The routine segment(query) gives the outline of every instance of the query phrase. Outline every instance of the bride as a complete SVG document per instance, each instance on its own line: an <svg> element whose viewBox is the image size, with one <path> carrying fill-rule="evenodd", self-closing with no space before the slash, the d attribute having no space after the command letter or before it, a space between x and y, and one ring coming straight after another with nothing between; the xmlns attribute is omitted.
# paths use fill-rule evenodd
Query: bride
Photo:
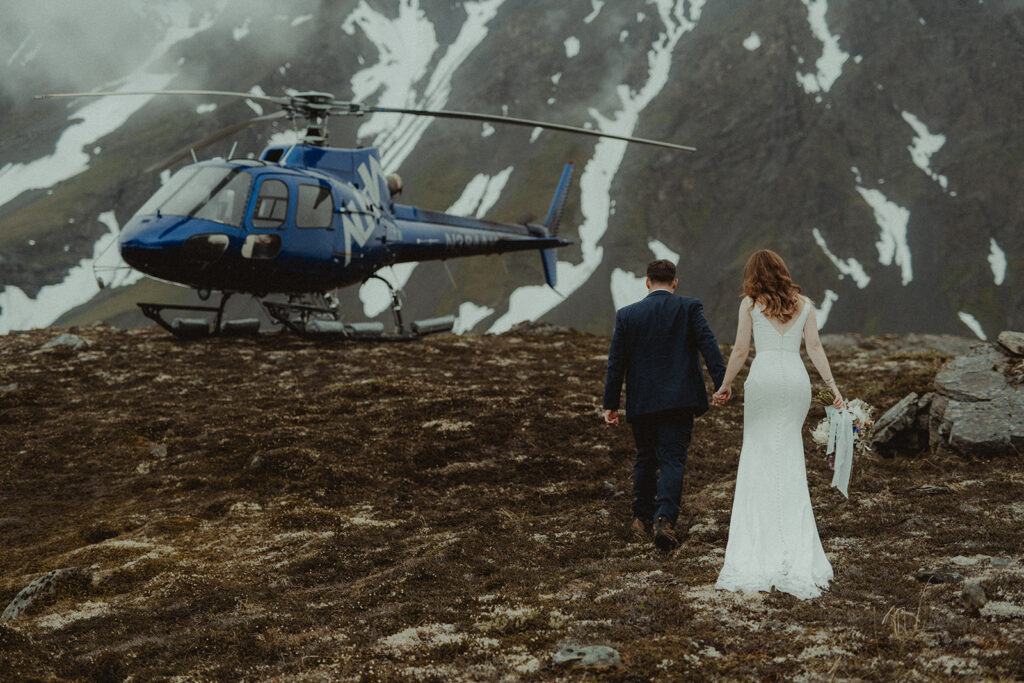
<svg viewBox="0 0 1024 683"><path fill-rule="evenodd" d="M721 387L714 393L713 402L720 406L732 397L732 381L744 365L750 350L751 332L757 352L744 385L743 437L724 564L715 588L736 591L770 591L772 587L804 599L818 597L834 575L820 542L807 486L802 431L811 400L811 383L800 355L801 338L816 369L835 396L836 408L844 405L819 338L813 305L793 281L781 257L768 249L753 253L744 269L743 301L740 306L736 340Z"/></svg>

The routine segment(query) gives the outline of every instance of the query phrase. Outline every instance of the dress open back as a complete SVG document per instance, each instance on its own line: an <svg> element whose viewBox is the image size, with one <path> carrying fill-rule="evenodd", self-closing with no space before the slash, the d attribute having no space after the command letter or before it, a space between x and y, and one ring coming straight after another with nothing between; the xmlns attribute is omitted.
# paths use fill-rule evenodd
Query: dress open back
<svg viewBox="0 0 1024 683"><path fill-rule="evenodd" d="M772 587L803 599L817 597L833 576L833 570L822 548L808 492L802 436L802 429L811 401L810 381L800 353L804 325L811 303L804 298L801 312L786 325L769 320L756 305L751 307L752 327L756 353L744 386L744 416L743 437L724 564L715 588L738 591L769 591Z"/></svg>

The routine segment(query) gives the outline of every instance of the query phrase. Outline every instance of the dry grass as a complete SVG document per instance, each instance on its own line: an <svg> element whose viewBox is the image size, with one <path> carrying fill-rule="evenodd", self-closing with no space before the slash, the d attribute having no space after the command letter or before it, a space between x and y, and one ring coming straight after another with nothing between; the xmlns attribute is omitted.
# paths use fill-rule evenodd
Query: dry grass
<svg viewBox="0 0 1024 683"><path fill-rule="evenodd" d="M667 556L628 536L632 442L628 430L604 427L599 406L607 339L572 333L551 336L441 337L410 344L318 346L285 337L181 343L154 331L79 330L94 345L81 352L39 350L54 330L0 336L0 386L19 385L0 395L0 510L0 608L34 578L56 567L81 566L92 570L95 583L0 628L0 679L70 679L451 680L556 679L551 657L564 643L608 644L622 653L625 668L599 674L605 680L750 679L844 680L1012 678L1024 670L1024 630L1012 611L972 616L960 605L958 584L924 585L912 577L923 566L947 567L983 584L991 601L1023 605L1021 462L950 459L921 454L893 459L865 456L856 463L849 502L828 486L829 475L807 441L809 483L824 546L837 571L832 591L804 603L784 594L735 595L712 590L726 541L742 419L740 400L699 419L687 469L682 526L692 528L684 546ZM865 397L883 411L909 390L926 391L942 362L931 353L888 355L878 348L834 353L834 366L850 397Z"/></svg>

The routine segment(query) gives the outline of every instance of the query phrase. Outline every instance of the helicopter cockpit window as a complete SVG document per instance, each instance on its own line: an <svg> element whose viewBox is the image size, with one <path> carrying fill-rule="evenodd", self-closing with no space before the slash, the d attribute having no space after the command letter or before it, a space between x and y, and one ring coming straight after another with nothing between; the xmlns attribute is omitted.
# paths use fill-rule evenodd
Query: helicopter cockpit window
<svg viewBox="0 0 1024 683"><path fill-rule="evenodd" d="M296 213L296 225L300 228L325 228L330 227L333 217L333 200L329 187L304 184L299 184Z"/></svg>
<svg viewBox="0 0 1024 683"><path fill-rule="evenodd" d="M190 166L178 172L149 200L139 210L136 215L169 215L203 219L236 227L240 226L252 179L251 175L235 168Z"/></svg>
<svg viewBox="0 0 1024 683"><path fill-rule="evenodd" d="M252 220L253 227L262 228L273 228L281 226L286 221L288 206L288 188L283 181L275 179L268 179L262 183L256 202Z"/></svg>

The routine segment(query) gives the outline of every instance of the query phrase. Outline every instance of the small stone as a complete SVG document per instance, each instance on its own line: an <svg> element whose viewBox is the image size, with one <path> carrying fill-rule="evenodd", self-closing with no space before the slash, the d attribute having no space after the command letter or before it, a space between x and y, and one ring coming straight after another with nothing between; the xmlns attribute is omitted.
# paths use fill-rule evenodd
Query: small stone
<svg viewBox="0 0 1024 683"><path fill-rule="evenodd" d="M76 335L65 333L53 339L42 346L42 349L48 349L60 347L68 347L74 350L79 350L90 346L90 342Z"/></svg>
<svg viewBox="0 0 1024 683"><path fill-rule="evenodd" d="M620 654L614 649L606 646L579 646L572 645L561 648L553 657L553 665L586 668L621 668L623 664Z"/></svg>
<svg viewBox="0 0 1024 683"><path fill-rule="evenodd" d="M1 386L0 387L0 394L16 391L20 386L16 383L13 383Z"/></svg>
<svg viewBox="0 0 1024 683"><path fill-rule="evenodd" d="M951 570L939 568L924 568L914 574L914 579L923 583L956 583L962 580L963 576L957 572Z"/></svg>
<svg viewBox="0 0 1024 683"><path fill-rule="evenodd" d="M1013 562L1013 560L1009 558L993 557L990 562L992 566L997 567L1003 567L1010 566Z"/></svg>
<svg viewBox="0 0 1024 683"><path fill-rule="evenodd" d="M995 619L1019 619L1024 618L1024 608L1016 604L1004 601L989 601L981 608L980 613L983 616Z"/></svg>
<svg viewBox="0 0 1024 683"><path fill-rule="evenodd" d="M156 444L151 447L150 450L151 455L158 458L166 458L168 451L166 445L162 444Z"/></svg>
<svg viewBox="0 0 1024 683"><path fill-rule="evenodd" d="M960 596L963 603L972 612L980 610L987 603L987 598L984 589L980 584L973 582L969 582L965 584Z"/></svg>

